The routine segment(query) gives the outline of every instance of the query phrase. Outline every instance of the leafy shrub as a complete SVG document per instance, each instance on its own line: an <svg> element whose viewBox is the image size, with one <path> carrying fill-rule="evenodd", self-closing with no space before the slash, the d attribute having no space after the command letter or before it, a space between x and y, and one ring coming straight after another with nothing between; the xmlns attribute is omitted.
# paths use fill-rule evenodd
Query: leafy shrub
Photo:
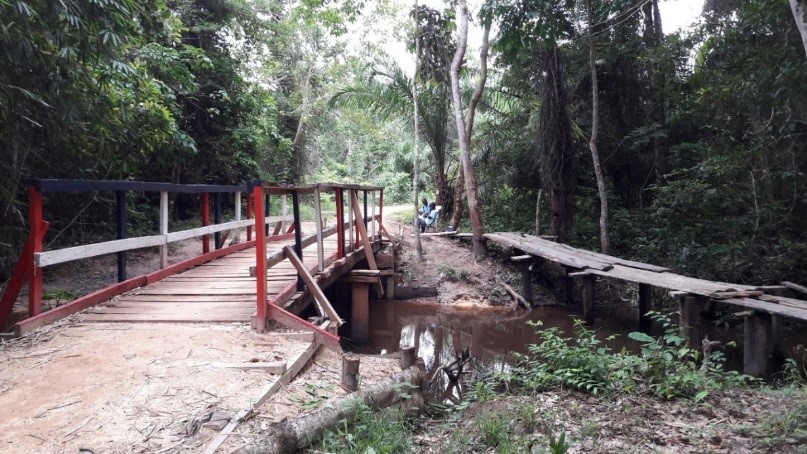
<svg viewBox="0 0 807 454"><path fill-rule="evenodd" d="M586 327L582 321L576 320L574 326L575 336L572 338L564 337L559 328L550 328L540 332L541 343L528 345L528 353L522 356L523 365L512 371L513 377L519 384L536 391L558 386L567 386L597 395L631 389L634 384L631 379L637 359L633 357L612 353L611 349L603 345L601 341L595 337L594 332ZM540 322L527 322L534 327L542 326Z"/></svg>
<svg viewBox="0 0 807 454"><path fill-rule="evenodd" d="M721 352L713 352L705 370L698 369L697 362L700 355L698 351L685 345L685 339L679 335L678 326L671 322L669 315L650 312L650 316L664 327L664 334L657 339L641 332L631 332L629 337L642 343L641 348L642 353L641 364L638 370L653 393L663 398L688 397L700 402L708 395L709 391L727 386L740 386L753 382L752 378L734 371L723 371L725 359Z"/></svg>
<svg viewBox="0 0 807 454"><path fill-rule="evenodd" d="M533 391L539 391L560 386L565 386L597 395L615 393L629 393L639 389L646 389L663 398L691 398L697 401L703 400L711 390L753 384L755 379L737 372L723 370L724 358L721 352L713 352L709 362L705 367L698 367L699 352L686 346L683 338L678 333L678 326L671 322L669 315L650 313L664 328L664 334L656 338L640 332L629 333L629 337L641 343L641 356L625 352L615 353L596 337L594 331L586 327L582 321L575 320L573 337L565 337L558 328L550 328L540 332L541 343L528 345L528 353L521 356L522 364L505 374L500 375L499 379ZM542 326L540 322L527 322L536 327Z"/></svg>

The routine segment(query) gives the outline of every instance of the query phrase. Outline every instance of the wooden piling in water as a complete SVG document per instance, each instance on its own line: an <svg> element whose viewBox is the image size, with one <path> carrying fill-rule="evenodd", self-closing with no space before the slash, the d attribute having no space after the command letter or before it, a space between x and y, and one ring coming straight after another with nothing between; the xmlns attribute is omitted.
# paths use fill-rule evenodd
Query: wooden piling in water
<svg viewBox="0 0 807 454"><path fill-rule="evenodd" d="M351 290L351 320L350 324L351 330L351 338L356 342L366 344L369 340L369 292L370 284L363 282L352 282Z"/></svg>
<svg viewBox="0 0 807 454"><path fill-rule="evenodd" d="M649 333L652 325L652 320L647 316L648 312L652 310L652 289L650 285L640 283L638 286L638 302L639 316L640 332Z"/></svg>
<svg viewBox="0 0 807 454"><path fill-rule="evenodd" d="M745 317L744 336L744 350L743 365L744 373L753 376L763 378L767 376L768 372L769 357L772 347L771 343L772 337L772 319L771 314L755 311Z"/></svg>
<svg viewBox="0 0 807 454"><path fill-rule="evenodd" d="M595 287L595 276L590 274L582 276L582 314L584 322L589 326L592 326L594 321L594 309Z"/></svg>
<svg viewBox="0 0 807 454"><path fill-rule="evenodd" d="M702 333L701 318L699 304L699 298L691 294L686 294L679 297L679 321L682 336L687 339L690 347L695 349L699 349Z"/></svg>

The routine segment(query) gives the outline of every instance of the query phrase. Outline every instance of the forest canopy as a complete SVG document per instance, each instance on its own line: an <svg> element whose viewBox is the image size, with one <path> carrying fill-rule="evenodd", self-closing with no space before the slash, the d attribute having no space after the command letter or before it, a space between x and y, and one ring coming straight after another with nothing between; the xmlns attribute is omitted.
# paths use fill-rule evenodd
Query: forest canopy
<svg viewBox="0 0 807 454"><path fill-rule="evenodd" d="M419 5L399 2L231 0L66 0L58 2L0 0L0 234L0 275L5 281L27 230L25 178L125 179L182 183L242 183L253 178L283 182L335 181L385 185L388 203L412 203L413 158L420 156L420 190L452 212L462 213L459 137L453 118L449 69L458 44L458 19L453 2ZM485 230L553 233L575 245L599 250L602 196L607 202L611 254L672 267L681 272L726 281L758 284L807 279L807 64L800 20L785 0L707 0L700 21L685 31L664 34L658 0L524 1L488 0L471 6L471 26L492 23L486 82L472 125L471 158ZM65 200L48 208L52 237L67 243L79 240L59 232L78 222L99 239L110 234L111 195L98 194L90 202ZM468 49L460 73L461 98L466 106L478 85L481 65L478 49ZM133 231L151 228L152 221L137 215L156 202L144 196L128 200ZM420 113L420 151L414 148L413 116L415 102ZM603 184L598 186L589 142L596 142ZM388 55L394 41L407 43L412 54ZM400 63L414 58L416 38L419 64L416 75ZM598 132L591 141L595 117Z"/></svg>

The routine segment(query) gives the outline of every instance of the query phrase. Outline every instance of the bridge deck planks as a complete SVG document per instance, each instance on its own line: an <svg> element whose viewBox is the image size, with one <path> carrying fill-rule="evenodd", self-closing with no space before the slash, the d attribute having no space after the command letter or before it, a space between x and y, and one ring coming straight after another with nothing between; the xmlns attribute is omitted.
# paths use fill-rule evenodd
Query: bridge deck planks
<svg viewBox="0 0 807 454"><path fill-rule="evenodd" d="M140 288L115 298L105 305L90 308L84 314L84 320L94 322L249 322L256 309L256 287L255 278L249 276L249 268L255 264L255 249L250 248L195 267L148 286ZM287 259L268 269L267 278L268 300L272 300L285 293L297 282L297 272ZM316 271L317 247L315 243L303 249L304 264ZM326 258L336 251L336 234L324 239L323 250ZM293 244L293 239L282 242L272 242L267 245L267 255L273 254L288 244Z"/></svg>
<svg viewBox="0 0 807 454"><path fill-rule="evenodd" d="M672 273L669 269L653 265L622 259L553 242L536 236L512 232L498 232L483 235L486 239L566 266L579 269L590 274L664 288L669 290L699 295L709 298L716 293L727 292L753 291L758 287L736 284L712 281ZM807 301L763 295L758 298L740 298L720 299L719 303L730 304L803 321L807 321Z"/></svg>

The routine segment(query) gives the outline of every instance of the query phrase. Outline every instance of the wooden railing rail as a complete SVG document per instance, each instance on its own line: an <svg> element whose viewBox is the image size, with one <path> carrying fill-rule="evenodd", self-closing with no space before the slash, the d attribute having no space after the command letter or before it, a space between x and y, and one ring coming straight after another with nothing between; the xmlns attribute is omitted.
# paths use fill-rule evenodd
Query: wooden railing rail
<svg viewBox="0 0 807 454"><path fill-rule="evenodd" d="M210 252L209 235L214 234L216 250L222 246L220 235L223 231L247 229L247 241L251 240L253 221L251 205L247 207L247 219L241 219L241 194L249 189L247 185L178 184L154 182L124 181L97 181L58 179L32 179L25 181L29 188L29 223L31 227L31 237L35 240L25 249L29 299L29 317L40 313L42 298L42 268L62 263L106 254L117 253L118 271L118 282L126 281L126 252L147 247L160 247L159 270L168 267L168 244L196 237L202 237L202 254ZM43 251L44 195L48 193L83 192L89 191L110 191L115 193L116 205L116 231L118 239L114 240L47 251ZM159 234L137 237L127 237L126 195L128 191L145 192L159 192ZM202 227L169 232L169 193L184 194L200 194ZM235 214L233 221L221 222L221 203L223 194L232 194ZM293 220L287 216L266 216L262 219L266 224ZM8 288L2 300L16 300L19 294L19 288L13 295ZM213 195L213 225L210 224L210 194Z"/></svg>

